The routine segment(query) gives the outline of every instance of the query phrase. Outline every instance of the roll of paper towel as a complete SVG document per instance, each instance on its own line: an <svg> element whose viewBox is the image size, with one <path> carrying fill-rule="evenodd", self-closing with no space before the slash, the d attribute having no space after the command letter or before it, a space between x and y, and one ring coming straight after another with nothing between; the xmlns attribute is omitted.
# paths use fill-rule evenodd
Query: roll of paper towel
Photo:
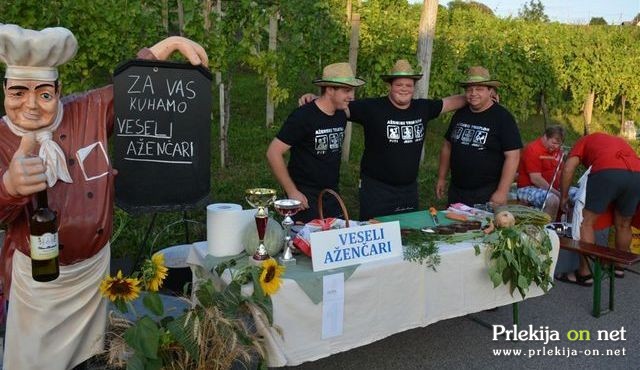
<svg viewBox="0 0 640 370"><path fill-rule="evenodd" d="M243 210L241 205L228 203L215 203L207 206L207 231L208 253L217 257L235 255L241 253L244 249L242 242L243 232L248 224L254 221L255 210L251 209L247 210Z"/></svg>

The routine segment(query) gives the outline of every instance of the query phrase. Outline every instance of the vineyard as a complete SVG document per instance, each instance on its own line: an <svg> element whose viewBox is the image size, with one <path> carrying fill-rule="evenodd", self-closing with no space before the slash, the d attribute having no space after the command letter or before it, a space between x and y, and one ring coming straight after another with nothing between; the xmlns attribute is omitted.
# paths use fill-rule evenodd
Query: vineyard
<svg viewBox="0 0 640 370"><path fill-rule="evenodd" d="M316 92L310 80L320 75L324 64L347 60L349 55L350 15L359 14L360 22L357 74L368 82L357 92L359 96L385 95L387 87L378 76L388 71L396 59L405 58L416 64L417 33L422 4L408 4L406 0L371 0L352 4L344 0L167 0L155 1L133 0L50 0L6 0L0 3L1 22L36 29L54 26L68 27L77 37L80 47L75 59L60 69L64 94L87 90L109 83L113 71L120 62L132 58L141 47L149 46L168 35L181 34L202 44L209 54L211 70L219 75L212 87L214 94L212 166L212 201L243 203L243 189L255 186L276 186L264 158L266 147L302 92ZM626 101L626 117L637 121L640 104L640 83L635 70L640 63L640 27L588 26L527 22L520 19L501 19L477 10L449 9L441 6L438 10L428 95L438 97L460 93L457 83L470 65L484 65L505 86L500 89L501 101L518 117L524 141L529 141L541 133L543 124L539 115L541 97L554 120L572 127L572 139L583 132L581 115L586 96L595 93L594 111L597 118L590 129L619 130L622 101ZM446 116L429 124L426 144L427 150L420 178L422 202L432 203L437 154L447 120ZM349 207L356 210L358 167L363 135L355 125L350 160L343 166L341 186ZM115 249L127 249L141 241L147 219L118 212L115 222L123 231L115 244ZM183 239L181 228L177 227L156 241L156 246L176 243ZM158 224L165 227L183 215L162 214ZM265 114L268 99L276 106L272 126ZM194 212L187 217L203 220L204 212ZM219 119L221 109L224 114L222 129ZM227 147L227 152L219 150L219 144Z"/></svg>

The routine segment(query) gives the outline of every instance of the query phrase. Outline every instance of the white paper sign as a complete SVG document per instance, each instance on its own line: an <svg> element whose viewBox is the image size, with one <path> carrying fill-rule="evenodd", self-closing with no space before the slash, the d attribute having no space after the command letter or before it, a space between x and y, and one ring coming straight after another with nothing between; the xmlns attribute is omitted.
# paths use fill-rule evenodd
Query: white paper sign
<svg viewBox="0 0 640 370"><path fill-rule="evenodd" d="M402 248L399 221L389 222L311 233L312 263L314 272L346 266L376 261L393 257L402 256Z"/></svg>
<svg viewBox="0 0 640 370"><path fill-rule="evenodd" d="M344 304L344 273L337 273L335 274L327 275L323 276L322 328L322 339L338 336L343 334Z"/></svg>

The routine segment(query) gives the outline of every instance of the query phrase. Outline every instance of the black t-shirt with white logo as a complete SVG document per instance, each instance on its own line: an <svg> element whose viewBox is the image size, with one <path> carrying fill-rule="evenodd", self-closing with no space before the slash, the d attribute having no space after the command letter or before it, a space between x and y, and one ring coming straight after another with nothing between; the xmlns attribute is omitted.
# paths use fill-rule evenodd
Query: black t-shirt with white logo
<svg viewBox="0 0 640 370"><path fill-rule="evenodd" d="M386 95L385 97L356 100L349 103L350 120L363 124L365 140L365 147L361 162L361 173L382 182L392 185L407 185L416 181L419 168L419 163L427 122L439 115L442 109L442 100L413 99L408 109L400 109L394 106Z"/></svg>
<svg viewBox="0 0 640 370"><path fill-rule="evenodd" d="M498 104L494 104L483 112L473 113L468 106L460 109L454 114L444 138L451 143L450 167L451 171L451 183L456 187L462 189L474 189L492 184L497 184L500 180L504 159L504 152L521 148L523 146L518 128L514 118L505 108Z"/></svg>
<svg viewBox="0 0 640 370"><path fill-rule="evenodd" d="M296 185L304 185L318 189L327 188L337 189L339 180L339 172L342 146L346 121L345 111L339 110L332 116L323 113L314 102L300 107L293 111L283 125L277 136L279 140L291 146L288 167L289 174Z"/></svg>

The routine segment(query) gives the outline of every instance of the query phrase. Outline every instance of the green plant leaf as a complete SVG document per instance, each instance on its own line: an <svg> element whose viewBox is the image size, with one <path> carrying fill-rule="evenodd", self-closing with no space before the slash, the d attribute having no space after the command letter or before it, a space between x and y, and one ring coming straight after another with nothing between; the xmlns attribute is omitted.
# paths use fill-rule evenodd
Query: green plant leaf
<svg viewBox="0 0 640 370"><path fill-rule="evenodd" d="M144 316L135 323L135 325L127 329L124 334L124 338L128 345L136 351L141 353L145 358L154 359L158 359L158 345L160 336L157 324L147 316Z"/></svg>
<svg viewBox="0 0 640 370"><path fill-rule="evenodd" d="M147 359L147 361L145 365L145 370L159 370L163 369L163 362L161 358L156 358L158 359Z"/></svg>
<svg viewBox="0 0 640 370"><path fill-rule="evenodd" d="M187 322L187 317L190 317L190 320L193 320L194 315L183 314L173 321L168 323L166 327L172 335L175 340L182 345L192 358L199 358L199 348L193 336L193 321Z"/></svg>
<svg viewBox="0 0 640 370"><path fill-rule="evenodd" d="M127 370L145 370L145 364L146 360L141 353L135 352L132 356L128 358L127 363Z"/></svg>
<svg viewBox="0 0 640 370"><path fill-rule="evenodd" d="M525 291L527 290L530 284L530 282L525 276L521 275L519 277L518 275L517 283L518 287L524 290Z"/></svg>
<svg viewBox="0 0 640 370"><path fill-rule="evenodd" d="M143 305L150 311L157 316L160 316L164 314L164 310L162 300L157 292L148 292L143 299Z"/></svg>
<svg viewBox="0 0 640 370"><path fill-rule="evenodd" d="M123 313L127 313L128 311L128 306L126 302L121 298L117 298L114 302L114 304L119 311Z"/></svg>
<svg viewBox="0 0 640 370"><path fill-rule="evenodd" d="M500 257L500 259L506 259L506 262L508 262L508 264L512 266L517 265L517 263L512 252L508 250L505 250L503 254L503 257Z"/></svg>
<svg viewBox="0 0 640 370"><path fill-rule="evenodd" d="M514 271L513 271L510 269L504 269L502 272L502 280L504 284L505 284L511 280L514 275Z"/></svg>
<svg viewBox="0 0 640 370"><path fill-rule="evenodd" d="M497 271L501 273L501 272L505 270L505 269L508 265L507 261L508 259L509 258L505 259L505 255L507 257L511 254L507 251L505 251L504 256L501 256L496 259L496 265Z"/></svg>
<svg viewBox="0 0 640 370"><path fill-rule="evenodd" d="M491 273L490 271L490 276L491 280L493 283L493 287L495 288L501 284L502 282L502 275L499 273L495 272Z"/></svg>

